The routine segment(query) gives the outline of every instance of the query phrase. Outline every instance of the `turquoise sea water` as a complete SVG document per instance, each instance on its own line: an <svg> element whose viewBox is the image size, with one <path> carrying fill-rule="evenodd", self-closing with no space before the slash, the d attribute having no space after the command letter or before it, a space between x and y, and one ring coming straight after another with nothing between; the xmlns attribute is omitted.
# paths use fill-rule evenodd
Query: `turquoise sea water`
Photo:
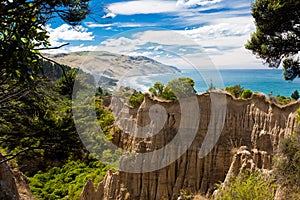
<svg viewBox="0 0 300 200"><path fill-rule="evenodd" d="M144 92L156 82L158 81L164 83L177 77L188 77L192 78L195 82L195 88L198 93L202 93L206 91L210 83L211 83L218 88L223 88L227 86L231 86L236 84L240 84L245 89L249 89L263 93L267 95L272 91L274 96L279 94L285 96L289 97L293 91L298 90L300 93L300 79L296 79L293 81L285 81L282 74L282 70L278 69L233 69L211 70L205 70L185 69L181 73L171 74L161 74L148 76L130 77L125 79L124 82L126 86L129 86Z"/></svg>

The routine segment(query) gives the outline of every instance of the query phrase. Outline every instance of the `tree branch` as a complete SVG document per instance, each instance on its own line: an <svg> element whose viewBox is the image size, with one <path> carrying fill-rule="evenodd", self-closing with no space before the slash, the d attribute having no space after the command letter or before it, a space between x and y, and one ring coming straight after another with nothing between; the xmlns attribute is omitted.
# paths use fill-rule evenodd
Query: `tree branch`
<svg viewBox="0 0 300 200"><path fill-rule="evenodd" d="M14 154L3 155L5 158L6 156L6 159L0 161L0 165L8 161L13 159L22 153L26 152L26 151L34 149L38 149L39 148L29 147L27 148L26 148ZM7 158L8 156L10 158Z"/></svg>
<svg viewBox="0 0 300 200"><path fill-rule="evenodd" d="M62 65L59 63L51 59L46 57L41 54L38 55L40 56L44 59L57 65L62 69L62 71L67 83L68 83L69 86L71 86L71 84L66 74L66 72L63 66L64 65Z"/></svg>
<svg viewBox="0 0 300 200"><path fill-rule="evenodd" d="M59 46L55 47L39 48L33 50L47 50L58 49L65 46L69 45L71 43L66 43Z"/></svg>

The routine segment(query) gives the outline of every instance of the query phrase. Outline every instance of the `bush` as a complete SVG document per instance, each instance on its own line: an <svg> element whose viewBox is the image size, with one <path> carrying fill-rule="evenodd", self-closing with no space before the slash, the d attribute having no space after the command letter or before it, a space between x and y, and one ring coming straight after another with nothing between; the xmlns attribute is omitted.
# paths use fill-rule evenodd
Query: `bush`
<svg viewBox="0 0 300 200"><path fill-rule="evenodd" d="M245 89L238 84L237 84L233 86L229 86L225 88L225 90L233 95L237 98L241 96L244 90Z"/></svg>
<svg viewBox="0 0 300 200"><path fill-rule="evenodd" d="M196 94L196 90L194 88L194 82L191 78L183 77L179 77L181 78L176 78L170 81L165 85L159 82L156 82L153 87L150 88L149 91L156 96L159 97L163 98L167 100L176 100L177 98L181 98L190 97Z"/></svg>
<svg viewBox="0 0 300 200"><path fill-rule="evenodd" d="M129 103L130 103L132 107L137 108L140 106L144 99L144 94L140 92L136 92L130 96L129 99Z"/></svg>
<svg viewBox="0 0 300 200"><path fill-rule="evenodd" d="M38 199L48 200L53 199L79 199L80 194L86 181L89 179L93 180L95 184L98 184L104 177L109 167L104 166L101 162L97 161L86 163L70 161L61 168L55 167L51 169L44 173L40 172L33 176L34 177L29 177L30 183L30 188L34 196Z"/></svg>
<svg viewBox="0 0 300 200"><path fill-rule="evenodd" d="M285 139L281 142L279 155L276 159L274 170L280 184L289 190L292 191L289 195L291 196L295 196L299 197L295 199L299 199L300 195L300 139L300 132L299 127L298 127L291 137ZM298 109L298 120L300 120L300 109Z"/></svg>
<svg viewBox="0 0 300 200"><path fill-rule="evenodd" d="M257 172L256 173L242 174L241 176L235 177L227 188L223 189L222 188L221 184L217 186L219 192L217 196L217 200L262 200L260 199L267 200L273 200L275 195L275 191L277 187L273 182L272 180L265 180L262 175L261 173Z"/></svg>
<svg viewBox="0 0 300 200"><path fill-rule="evenodd" d="M299 93L296 89L291 95L291 98L295 99L293 100L298 100L299 98Z"/></svg>
<svg viewBox="0 0 300 200"><path fill-rule="evenodd" d="M277 95L276 98L281 104L285 105L291 102L293 100L291 98L279 95Z"/></svg>
<svg viewBox="0 0 300 200"><path fill-rule="evenodd" d="M247 89L248 90L244 90L241 96L241 98L245 99L250 98L251 98L252 94L253 94L251 90Z"/></svg>

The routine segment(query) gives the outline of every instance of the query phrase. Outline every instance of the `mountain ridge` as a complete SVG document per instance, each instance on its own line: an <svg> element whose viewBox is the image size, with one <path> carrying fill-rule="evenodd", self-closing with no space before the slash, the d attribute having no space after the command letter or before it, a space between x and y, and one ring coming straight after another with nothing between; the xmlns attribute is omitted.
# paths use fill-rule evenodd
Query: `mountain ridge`
<svg viewBox="0 0 300 200"><path fill-rule="evenodd" d="M113 53L106 51L84 51L80 52L63 53L55 54L45 54L48 58L52 59L61 64L67 65L73 68L79 68L86 72L88 72L98 77L103 77L108 78L117 81L127 76L142 76L155 74L160 73L176 73L181 71L177 67L164 64L151 58L143 56L132 56L120 54Z"/></svg>

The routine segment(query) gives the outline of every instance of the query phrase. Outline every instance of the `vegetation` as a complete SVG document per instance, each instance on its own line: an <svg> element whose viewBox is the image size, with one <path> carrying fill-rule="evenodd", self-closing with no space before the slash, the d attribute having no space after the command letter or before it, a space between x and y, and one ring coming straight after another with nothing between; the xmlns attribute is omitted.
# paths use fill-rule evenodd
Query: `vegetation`
<svg viewBox="0 0 300 200"><path fill-rule="evenodd" d="M84 101L91 99L94 103L93 110L96 111L98 122L105 134L92 133L94 141L99 142L94 147L93 152L101 152L100 158L103 162L95 161L94 157L85 148L82 143L76 130L73 118L71 96L73 92L73 86L67 83L66 78L73 83L77 70L69 68L65 66L66 76L49 73L48 76L39 81L37 86L34 90L23 88L25 84L20 85L17 80L10 80L9 84L0 85L1 92L14 87L13 91L17 92L16 94L22 94L17 98L12 98L1 104L0 127L0 146L1 152L6 156L7 160L14 159L14 167L18 167L24 173L30 177L30 187L34 195L39 199L79 199L79 195L84 184L88 178L92 179L96 184L102 179L108 168L117 167L119 158L122 152L118 150L104 150L107 148L110 136L110 132L114 119L112 113L105 108L100 97L88 97L80 96L82 93L75 91L76 95ZM61 67L45 62L45 71L51 72ZM89 83L83 84L79 83L78 88L90 87ZM25 92L25 94L19 92L20 91Z"/></svg>
<svg viewBox="0 0 300 200"><path fill-rule="evenodd" d="M103 165L100 161L91 161L87 163L82 162L78 161L70 161L60 168L55 166L46 172L40 172L29 178L30 182L30 188L33 194L38 199L48 200L63 199L79 199L81 192L86 181L90 179L94 182L95 186L101 181L102 181L109 167Z"/></svg>
<svg viewBox="0 0 300 200"><path fill-rule="evenodd" d="M56 74L50 78L39 81L35 90L24 88L24 83L21 87L16 80L10 80L9 84L0 85L0 93L13 87L13 91L20 95L18 98L15 97L8 100L4 103L0 104L0 111L1 115L0 120L0 147L5 151L4 155L8 160L16 157L20 170L28 175L34 175L37 171L46 169L49 166L61 166L69 160L85 160L89 154L84 147L77 132L73 121L71 96L73 87L66 82L66 78L70 81L74 83L75 73L78 70L65 67L67 77L63 77L55 81ZM107 142L110 136L109 133L114 120L113 114L102 106L102 99L95 97L91 97L95 106L91 109L95 110L101 127L106 136L97 133L93 133L100 142L93 148L100 149L103 154L103 148L107 148ZM118 157L112 152L104 152L106 161L117 160ZM79 88L88 87L88 85L80 85ZM46 65L49 67L57 67L54 65ZM83 97L83 102L89 99ZM46 71L53 71L46 67ZM121 153L117 151L117 155Z"/></svg>
<svg viewBox="0 0 300 200"><path fill-rule="evenodd" d="M138 108L140 106L144 99L144 94L141 92L136 92L129 97L129 102L133 108Z"/></svg>
<svg viewBox="0 0 300 200"><path fill-rule="evenodd" d="M276 98L281 104L285 105L291 102L293 100L291 98L279 95L277 95Z"/></svg>
<svg viewBox="0 0 300 200"><path fill-rule="evenodd" d="M49 36L46 30L46 24L52 17L60 17L65 22L71 25L77 25L90 13L88 6L89 0L70 0L66 1L56 0L43 0L21 1L4 0L0 2L0 48L1 78L5 77L19 81L19 83L30 82L37 78L41 68L40 60L41 62L44 57L39 51L53 48L49 42Z"/></svg>
<svg viewBox="0 0 300 200"><path fill-rule="evenodd" d="M238 84L237 84L233 86L229 86L225 88L225 90L233 95L237 98L239 98L242 94L244 90L245 89Z"/></svg>
<svg viewBox="0 0 300 200"><path fill-rule="evenodd" d="M251 98L251 97L253 93L250 89L248 89L244 90L244 87L240 86L242 85L237 84L233 86L229 86L225 88L225 92L226 91L233 95L233 96L237 98L248 99L246 98Z"/></svg>
<svg viewBox="0 0 300 200"><path fill-rule="evenodd" d="M288 97L280 95L280 94L275 97L274 95L273 97L273 91L270 92L269 95L270 100L274 101L276 103L280 104L285 105L297 100L299 98L298 94L299 95L298 91L296 89L291 95L291 97Z"/></svg>
<svg viewBox="0 0 300 200"><path fill-rule="evenodd" d="M183 77L179 77L181 78L176 78L170 81L165 85L159 82L156 82L153 87L150 88L149 91L156 96L167 100L175 100L179 98L184 98L192 96L196 94L196 92L194 88L194 82L191 78Z"/></svg>
<svg viewBox="0 0 300 200"><path fill-rule="evenodd" d="M251 90L247 89L243 91L241 95L241 98L244 99L251 98L252 94L253 94Z"/></svg>
<svg viewBox="0 0 300 200"><path fill-rule="evenodd" d="M4 103L0 104L1 109L0 126L0 146L5 149L7 153L6 157L10 159L17 156L19 163L23 163L19 168L24 172L33 173L40 169L46 168L47 165L55 160L63 162L72 156L75 159L83 157L83 147L79 139L72 119L71 108L71 100L64 96L54 90L56 84L51 81L41 81L36 82L36 89L32 90L29 85L25 89L15 80L9 80L6 84L0 84L1 92L5 92L4 88L8 88L20 96L14 96ZM34 160L35 162L30 163L29 160Z"/></svg>
<svg viewBox="0 0 300 200"><path fill-rule="evenodd" d="M61 65L43 56L42 50L61 48L51 46L46 28L46 23L55 16L72 26L78 25L90 12L88 5L90 0L71 0L67 1L55 0L14 1L5 0L0 2L0 60L1 66L0 73L1 77L0 86L0 148L6 159L2 162L14 159L14 165L31 178L30 186L33 193L38 199L78 199L80 191L88 177L97 183L102 179L108 168L98 161L93 160L91 155L84 147L76 131L73 118L71 95L81 95L72 89L78 70ZM95 103L96 111L99 123L107 137L112 124L114 120L111 113L102 106L102 100L97 97L90 97ZM101 156L109 161L116 160L114 152L105 151ZM82 82L77 88L89 87L89 83ZM99 145L106 146L108 141L104 140ZM88 101L88 98L83 96L83 100ZM88 75L78 74L84 78Z"/></svg>
<svg viewBox="0 0 300 200"><path fill-rule="evenodd" d="M65 22L73 26L79 24L90 12L88 6L89 0L84 0L80 1L74 0L67 1L53 0L13 1L5 0L0 2L0 16L1 20L0 29L0 60L1 66L0 73L1 77L0 86L0 143L1 147L5 152L5 158L9 159L17 158L18 162L23 164L19 168L24 172L33 173L39 169L43 169L55 160L62 164L69 158L77 159L83 157L86 153L76 132L71 112L71 101L63 91L61 86L69 89L68 93L70 93L72 87L65 72L76 73L67 67L62 65L50 63L40 52L43 50L59 47L51 47L48 34L46 30L46 24L52 17L59 17ZM62 76L67 80L59 86L54 82Z"/></svg>
<svg viewBox="0 0 300 200"><path fill-rule="evenodd" d="M245 46L245 47L253 52L257 56L261 58L271 67L278 68L282 63L284 72L284 78L287 80L292 80L300 76L300 68L299 57L300 45L299 46L300 38L300 0L256 0L252 5L252 15L255 19L256 31L252 34L250 39Z"/></svg>
<svg viewBox="0 0 300 200"><path fill-rule="evenodd" d="M288 195L287 199L299 199L300 197L300 141L300 134L299 125L291 137L285 139L281 142L279 155L276 160L275 165L275 173L278 180L278 183L287 189L287 195ZM300 109L298 109L298 120L300 120Z"/></svg>
<svg viewBox="0 0 300 200"><path fill-rule="evenodd" d="M262 200L260 199L269 200L273 200L275 195L275 191L277 187L273 180L266 180L261 173L257 172L253 173L248 172L250 173L245 173L240 176L236 177L231 181L229 186L223 189L221 184L217 185L218 191L217 199L220 200Z"/></svg>
<svg viewBox="0 0 300 200"><path fill-rule="evenodd" d="M291 98L295 100L298 100L300 96L299 97L299 93L298 90L296 90L291 94Z"/></svg>
<svg viewBox="0 0 300 200"><path fill-rule="evenodd" d="M184 200L190 200L194 198L194 195L193 194L189 194L189 193L182 189L180 190L179 199Z"/></svg>

